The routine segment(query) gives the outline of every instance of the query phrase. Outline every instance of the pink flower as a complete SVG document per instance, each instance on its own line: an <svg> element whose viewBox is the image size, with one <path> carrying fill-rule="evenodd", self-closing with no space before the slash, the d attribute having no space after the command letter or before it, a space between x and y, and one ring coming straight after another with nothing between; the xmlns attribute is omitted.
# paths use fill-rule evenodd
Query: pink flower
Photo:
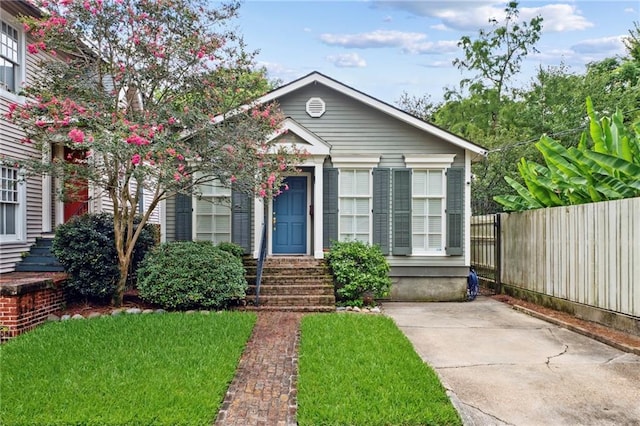
<svg viewBox="0 0 640 426"><path fill-rule="evenodd" d="M38 53L38 49L36 45L34 44L28 44L27 47L27 49L30 54L34 54Z"/></svg>
<svg viewBox="0 0 640 426"><path fill-rule="evenodd" d="M282 163L279 164L279 169L280 171L284 171L286 168L286 164Z"/></svg>
<svg viewBox="0 0 640 426"><path fill-rule="evenodd" d="M72 141L76 143L80 143L84 142L85 136L84 132L76 128L75 128L70 131L69 130L68 136Z"/></svg>
<svg viewBox="0 0 640 426"><path fill-rule="evenodd" d="M260 197L264 198L265 196L266 198L266 193L265 189L261 189L259 192Z"/></svg>
<svg viewBox="0 0 640 426"><path fill-rule="evenodd" d="M231 183L233 183L237 181L237 179L233 174L230 179Z"/></svg>
<svg viewBox="0 0 640 426"><path fill-rule="evenodd" d="M146 139L136 134L132 134L134 135L129 136L126 140L127 143L137 145L139 146L144 145L148 145L149 141Z"/></svg>
<svg viewBox="0 0 640 426"><path fill-rule="evenodd" d="M136 165L140 163L141 161L141 156L138 154L134 154L131 158L131 160L132 164Z"/></svg>
<svg viewBox="0 0 640 426"><path fill-rule="evenodd" d="M170 117L168 120L168 124L171 125L175 124L176 123L176 119L174 117Z"/></svg>
<svg viewBox="0 0 640 426"><path fill-rule="evenodd" d="M175 181L177 181L177 182L181 180L182 176L180 173L176 172L175 172L173 176Z"/></svg>
<svg viewBox="0 0 640 426"><path fill-rule="evenodd" d="M176 152L175 149L171 148L167 148L166 150L167 154L169 154L171 156L175 156Z"/></svg>
<svg viewBox="0 0 640 426"><path fill-rule="evenodd" d="M287 184L285 184L284 187L285 190L288 190L289 188Z"/></svg>

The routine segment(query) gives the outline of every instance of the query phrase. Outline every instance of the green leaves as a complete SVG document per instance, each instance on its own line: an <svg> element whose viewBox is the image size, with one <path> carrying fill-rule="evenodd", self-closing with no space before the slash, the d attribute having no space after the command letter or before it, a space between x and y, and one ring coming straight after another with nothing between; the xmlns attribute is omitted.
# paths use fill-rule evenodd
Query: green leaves
<svg viewBox="0 0 640 426"><path fill-rule="evenodd" d="M587 139L587 131L583 134L577 147L566 148L550 137L544 136L535 145L542 154L548 168L533 162L528 162L523 158L517 166L526 187L505 175L505 179L518 194L517 196L498 196L493 198L507 210L515 211L627 198L640 196L640 141L638 128L633 133L624 126L622 113L618 110L612 117L598 120L590 98L586 98L587 112L590 121L588 135L593 143L590 149Z"/></svg>

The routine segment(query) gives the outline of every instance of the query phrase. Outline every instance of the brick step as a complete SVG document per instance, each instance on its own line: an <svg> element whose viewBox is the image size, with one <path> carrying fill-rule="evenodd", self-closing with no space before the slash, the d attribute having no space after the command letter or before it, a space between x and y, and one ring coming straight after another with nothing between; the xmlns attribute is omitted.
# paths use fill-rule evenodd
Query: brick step
<svg viewBox="0 0 640 426"><path fill-rule="evenodd" d="M317 285L318 286L310 285L290 285L286 286L272 285L267 285L261 284L260 289L260 296L277 295L298 295L302 296L327 295L331 296L334 294L334 290L333 286ZM249 285L247 291L247 295L255 295L255 285Z"/></svg>
<svg viewBox="0 0 640 426"><path fill-rule="evenodd" d="M259 298L259 304L261 307L266 306L301 306L299 307L308 306L328 306L335 307L335 299L333 295L306 295L302 296L298 295L263 295L261 294ZM255 297L247 297L248 302L255 301Z"/></svg>
<svg viewBox="0 0 640 426"><path fill-rule="evenodd" d="M257 307L252 305L242 308L248 311L262 311L303 312L335 312L336 309L335 306L261 306L263 305Z"/></svg>
<svg viewBox="0 0 640 426"><path fill-rule="evenodd" d="M329 270L323 267L301 267L297 268L280 266L282 267L267 266L263 268L263 275L307 275L320 276L329 274ZM245 266L246 274L249 275L255 275L257 269L255 266L249 267Z"/></svg>
<svg viewBox="0 0 640 426"><path fill-rule="evenodd" d="M270 257L265 260L265 266L282 266L291 268L304 267L317 267L327 265L323 259L317 259L309 257ZM243 258L243 263L247 266L255 266L258 260L247 257Z"/></svg>
<svg viewBox="0 0 640 426"><path fill-rule="evenodd" d="M262 275L261 284L270 285L281 285L285 286L296 285L320 285L333 286L333 281L331 277L323 276L286 276ZM256 282L256 277L247 275L245 277L249 285L254 285Z"/></svg>

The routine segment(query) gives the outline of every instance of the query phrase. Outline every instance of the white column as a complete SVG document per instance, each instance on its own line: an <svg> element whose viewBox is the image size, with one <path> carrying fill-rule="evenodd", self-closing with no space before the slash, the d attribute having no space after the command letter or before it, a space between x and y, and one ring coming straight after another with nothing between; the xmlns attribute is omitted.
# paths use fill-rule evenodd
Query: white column
<svg viewBox="0 0 640 426"><path fill-rule="evenodd" d="M55 225L58 225L64 223L64 203L59 197L59 195L62 191L62 178L56 178L55 181L55 187L54 189L56 194L55 199ZM54 148L54 154L60 161L64 161L64 147L58 143Z"/></svg>
<svg viewBox="0 0 640 426"><path fill-rule="evenodd" d="M262 227L264 219L264 200L257 197L254 200L254 235L253 242L254 248L253 257L257 259L259 255L260 248Z"/></svg>
<svg viewBox="0 0 640 426"><path fill-rule="evenodd" d="M52 188L53 180L51 176L47 174L42 176L42 233L52 233ZM42 161L48 163L51 161L51 146L47 144L43 152L43 156Z"/></svg>
<svg viewBox="0 0 640 426"><path fill-rule="evenodd" d="M324 259L323 244L323 170L324 156L314 158L314 187L314 239L313 237L314 245L314 258L319 259Z"/></svg>

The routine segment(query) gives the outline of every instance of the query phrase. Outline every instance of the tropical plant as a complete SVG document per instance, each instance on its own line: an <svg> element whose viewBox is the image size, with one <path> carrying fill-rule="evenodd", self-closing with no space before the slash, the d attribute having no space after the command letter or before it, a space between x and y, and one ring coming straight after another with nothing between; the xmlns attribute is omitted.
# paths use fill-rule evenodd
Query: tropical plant
<svg viewBox="0 0 640 426"><path fill-rule="evenodd" d="M277 131L282 117L274 104L246 106L269 87L262 71L254 69L253 52L247 52L237 29L228 26L239 10L239 2L222 3L199 0L32 0L42 13L41 17L24 17L23 21L30 43L26 50L38 64L38 70L23 88L25 102L10 104L6 117L21 127L25 133L24 141L43 153L31 161L12 161L35 175L48 174L66 182L85 181L108 197L114 211L114 232L120 274L113 304L121 304L135 244L142 226L134 227L134 218L140 212L143 226L161 201L181 193L197 193L200 185L216 180L222 185L253 195L268 198L278 191L284 175L294 171L302 153L277 146L269 137ZM62 146L82 154L76 164L59 158L45 163L41 158L50 158L51 146ZM145 193L144 212L139 211L140 196Z"/></svg>
<svg viewBox="0 0 640 426"><path fill-rule="evenodd" d="M516 211L547 207L578 204L634 197L640 196L640 125L636 124L631 131L624 125L622 112L618 110L609 118L597 119L591 99L587 98L587 111L589 119L589 130L583 133L577 146L566 148L548 136L544 136L536 144L544 159L546 166L521 158L518 168L525 186L505 175L505 180L517 191L518 195L496 196L495 200L504 206L506 210ZM592 141L589 145L588 135Z"/></svg>

